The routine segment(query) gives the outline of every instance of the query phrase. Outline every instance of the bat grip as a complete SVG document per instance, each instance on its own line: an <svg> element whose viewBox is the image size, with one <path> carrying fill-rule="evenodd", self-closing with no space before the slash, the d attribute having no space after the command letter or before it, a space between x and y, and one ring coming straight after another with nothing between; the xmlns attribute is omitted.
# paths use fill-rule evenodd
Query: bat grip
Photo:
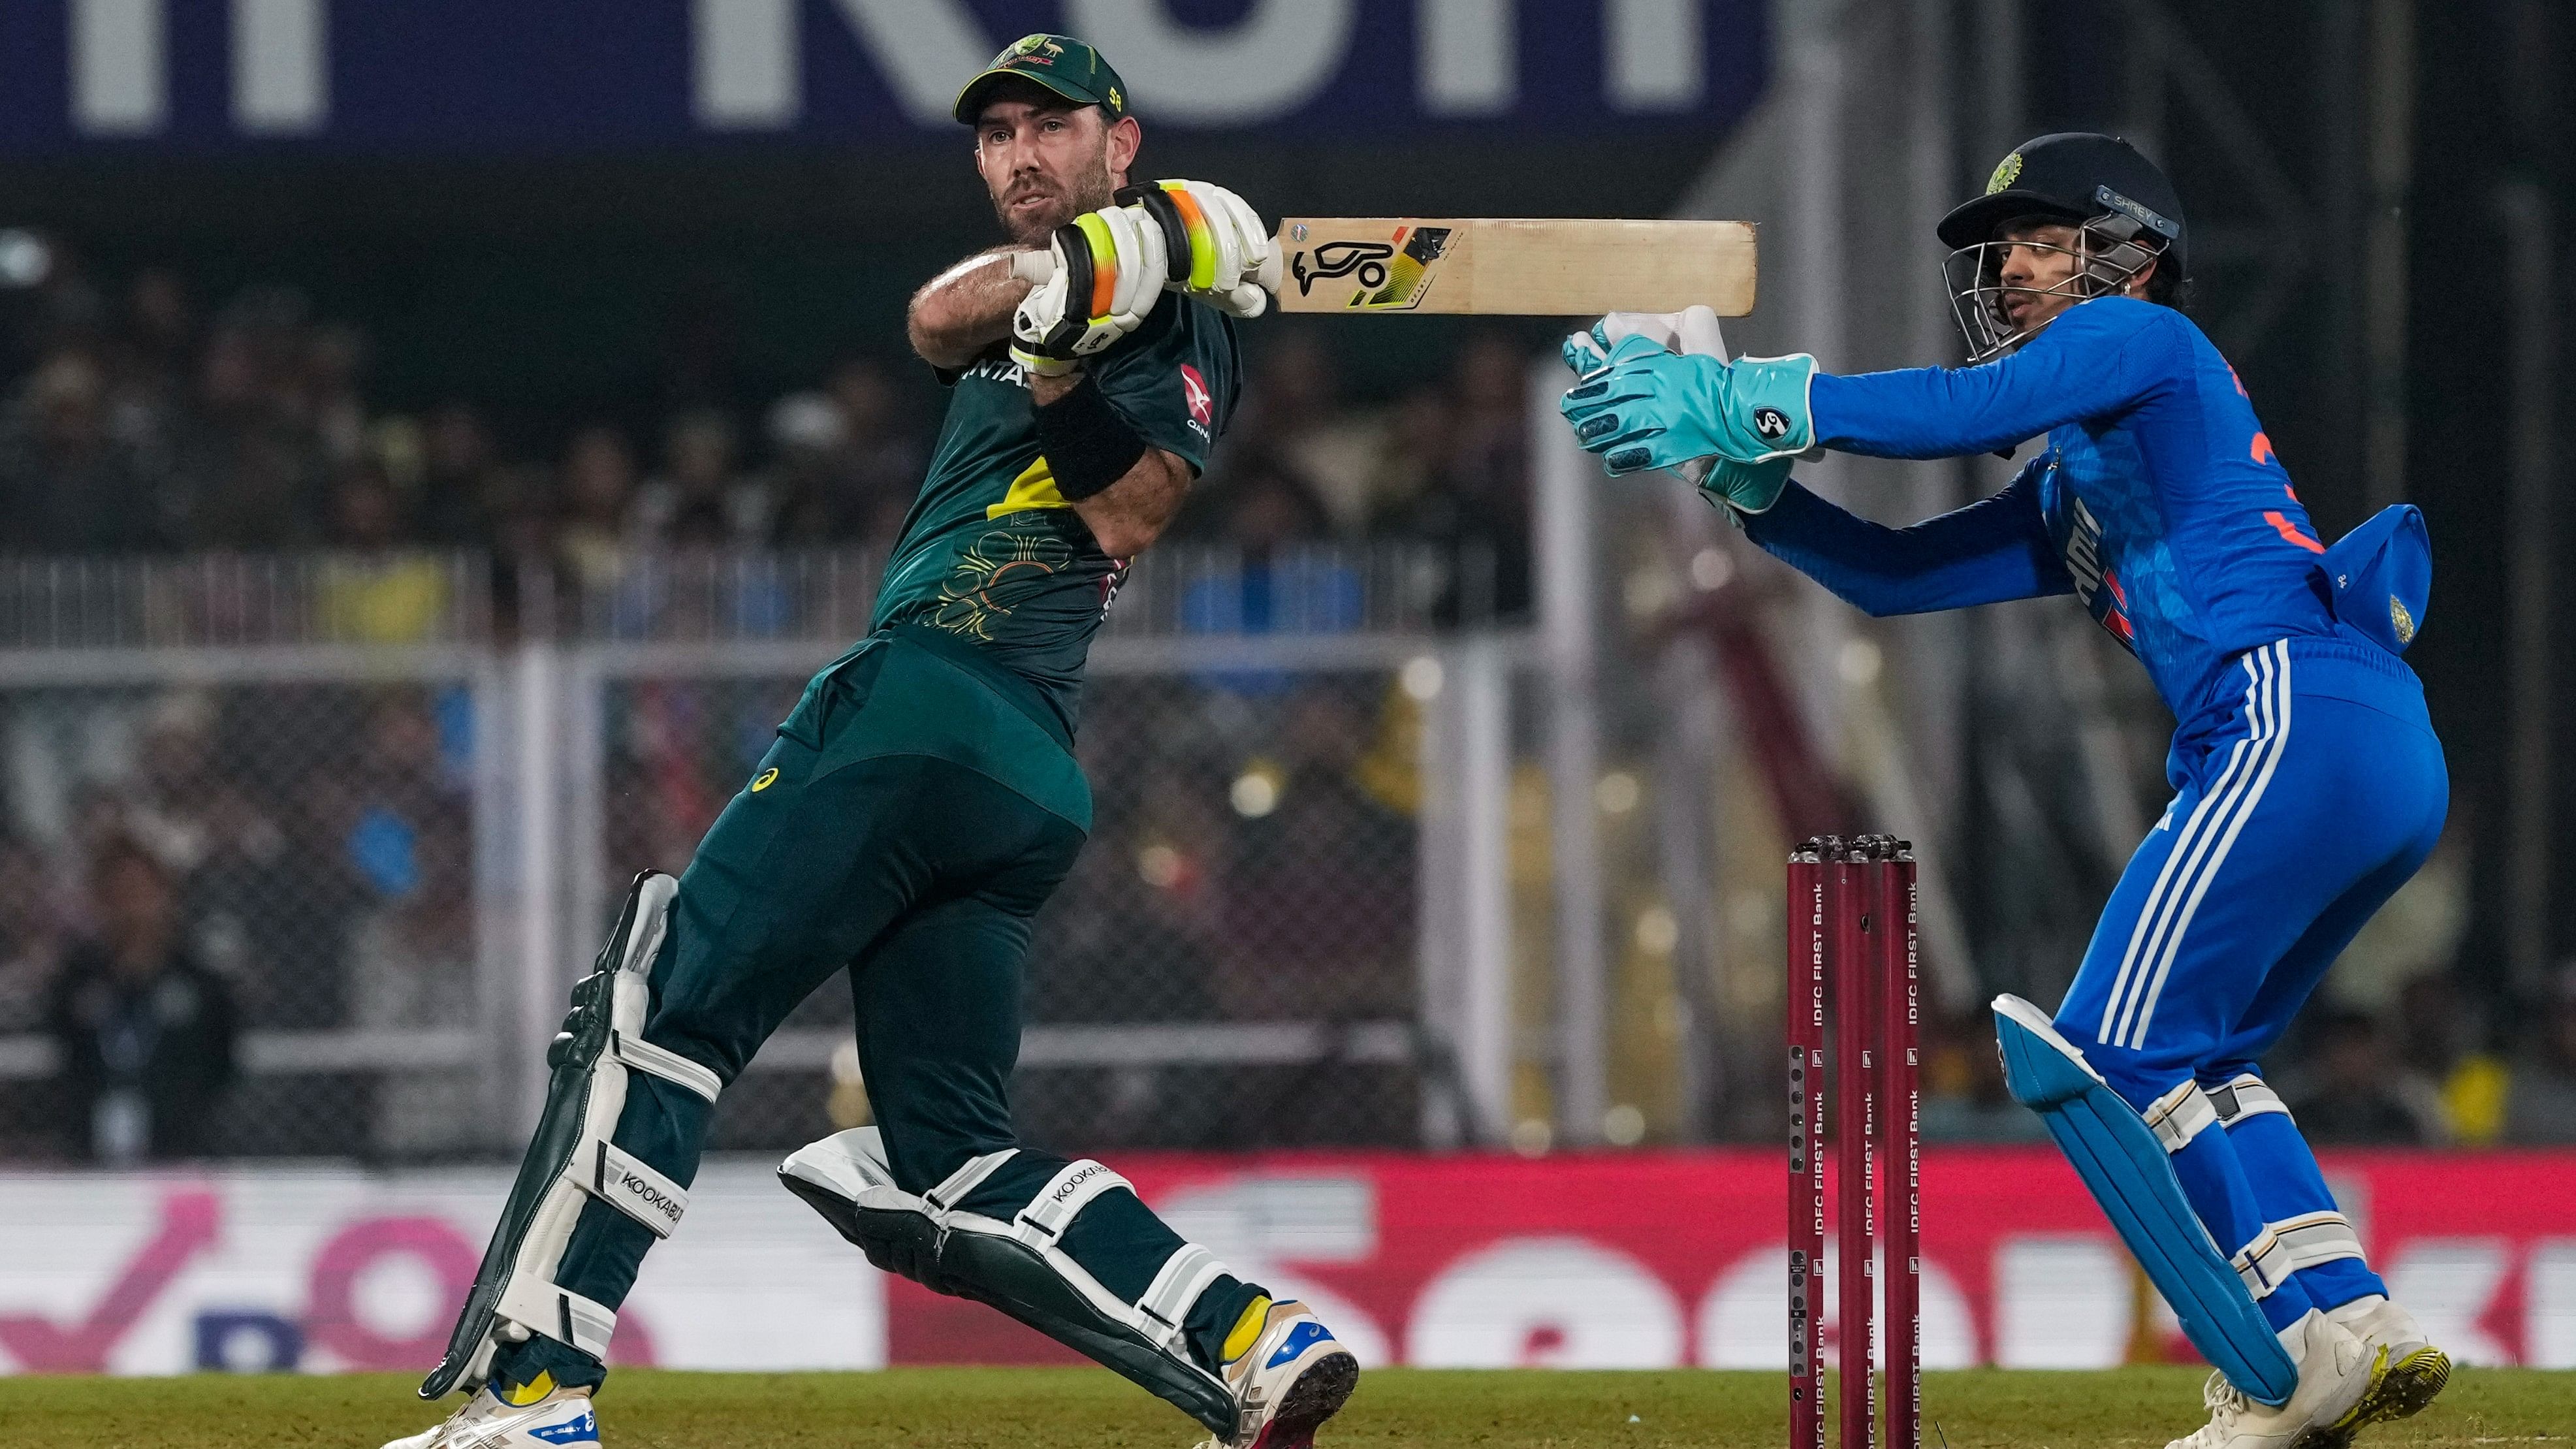
<svg viewBox="0 0 2576 1449"><path fill-rule="evenodd" d="M1052 252L1047 250L1024 250L1014 254L1012 262L1012 276L1036 286L1043 286L1053 278L1055 271Z"/></svg>

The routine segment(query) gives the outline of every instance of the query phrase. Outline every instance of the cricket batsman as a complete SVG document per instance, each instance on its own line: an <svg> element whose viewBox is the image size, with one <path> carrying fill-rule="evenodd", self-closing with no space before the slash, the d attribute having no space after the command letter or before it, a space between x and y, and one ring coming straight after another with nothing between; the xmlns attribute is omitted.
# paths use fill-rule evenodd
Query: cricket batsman
<svg viewBox="0 0 2576 1449"><path fill-rule="evenodd" d="M2446 1382L2450 1361L2388 1296L2260 1062L2339 952L2430 852L2445 818L2448 778L2417 679L2400 657L2423 619L2431 562L2421 514L2407 505L2387 510L2329 549L2318 537L2231 367L2176 305L2187 262L2185 216L2168 178L2121 139L2057 133L2027 142L1938 227L1973 365L1836 377L1805 355L1766 359L1677 354L1610 324L1568 340L1568 357L1584 374L1561 406L1579 441L1615 474L1689 466L1753 541L1875 617L2069 593L2140 660L2179 722L2167 761L2174 799L2120 878L2067 996L2053 1016L2012 995L1994 1003L2011 1090L2036 1110L2210 1363L2209 1422L2172 1449L2297 1449L2348 1444L2363 1425L2416 1413ZM1901 530L1865 522L1790 480L1791 459L1814 448L1919 460L2007 450L2043 434L2045 443L1998 495Z"/></svg>
<svg viewBox="0 0 2576 1449"><path fill-rule="evenodd" d="M1306 1308L1244 1280L1163 1224L1111 1168L1018 1145L1005 1092L1019 1046L1023 964L1035 915L1067 873L1093 816L1072 748L1087 648L1128 566L1176 513L1236 402L1241 369L1232 319L1261 313L1268 229L1233 193L1199 182L1128 183L1142 137L1122 81L1096 49L1067 35L1031 35L967 82L954 107L1009 243L951 266L913 297L908 334L952 392L943 433L889 561L870 636L817 675L680 877L641 874L550 1052L551 1088L535 1136L427 1399L461 1387L472 1397L444 1424L386 1449L556 1449L599 1442L594 1403L617 1314L647 1250L682 1224L714 1102L789 1012L831 976L847 973L863 1070L878 1125L838 1134L790 1155L779 1176L882 1269L994 1306L1169 1400L1207 1428L1211 1446L1303 1449L1356 1385L1358 1362Z"/></svg>

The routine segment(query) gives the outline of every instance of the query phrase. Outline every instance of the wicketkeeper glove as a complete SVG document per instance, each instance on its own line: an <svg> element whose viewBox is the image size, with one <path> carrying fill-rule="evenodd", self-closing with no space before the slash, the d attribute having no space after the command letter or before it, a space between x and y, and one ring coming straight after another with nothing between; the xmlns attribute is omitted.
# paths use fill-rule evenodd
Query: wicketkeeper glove
<svg viewBox="0 0 2576 1449"><path fill-rule="evenodd" d="M1712 456L1749 465L1791 457L1815 447L1807 390L1817 367L1810 355L1735 361L1670 353L1650 338L1632 335L1611 348L1605 365L1566 392L1560 406L1584 449L1601 455L1613 477L1655 468L1674 468L1691 459Z"/></svg>
<svg viewBox="0 0 2576 1449"><path fill-rule="evenodd" d="M1012 358L1034 375L1060 376L1134 330L1151 312L1169 277L1164 231L1135 206L1114 206L1083 214L1055 231L1047 252L1026 252L1013 262L1015 274L1036 284L1014 311Z"/></svg>
<svg viewBox="0 0 2576 1449"><path fill-rule="evenodd" d="M1712 308L1702 305L1670 313L1609 312L1589 328L1569 335L1560 349L1565 363L1579 378L1599 370L1608 364L1610 350L1630 336L1646 337L1667 350L1677 353L1723 357L1724 349L1721 324Z"/></svg>
<svg viewBox="0 0 2576 1449"><path fill-rule="evenodd" d="M1785 456L1761 463L1740 463L1719 456L1703 460L1708 466L1704 476L1694 481L1711 502L1721 505L1739 517L1764 513L1776 504L1789 479L1793 459Z"/></svg>
<svg viewBox="0 0 2576 1449"><path fill-rule="evenodd" d="M1261 315L1278 283L1280 261L1271 237L1256 210L1229 189L1188 179L1134 184L1117 192L1115 200L1140 207L1161 228L1172 264L1168 287L1202 299L1238 319Z"/></svg>

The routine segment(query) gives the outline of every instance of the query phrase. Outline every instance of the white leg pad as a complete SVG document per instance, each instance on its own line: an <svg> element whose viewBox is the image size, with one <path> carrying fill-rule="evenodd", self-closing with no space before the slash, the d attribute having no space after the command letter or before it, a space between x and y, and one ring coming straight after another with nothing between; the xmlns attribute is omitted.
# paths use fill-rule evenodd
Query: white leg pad
<svg viewBox="0 0 2576 1449"><path fill-rule="evenodd" d="M499 1317L525 1330L545 1334L596 1356L604 1356L617 1318L614 1310L561 1287L554 1280L586 1199L594 1197L625 1213L660 1238L668 1238L685 1213L689 1194L674 1181L611 1141L627 1100L631 1073L638 1071L668 1081L712 1102L722 1087L717 1075L706 1067L642 1040L650 1005L649 973L662 948L677 883L665 875L646 882L636 906L636 921L609 984L607 1044L591 1065L579 1139L526 1234L495 1308Z"/></svg>

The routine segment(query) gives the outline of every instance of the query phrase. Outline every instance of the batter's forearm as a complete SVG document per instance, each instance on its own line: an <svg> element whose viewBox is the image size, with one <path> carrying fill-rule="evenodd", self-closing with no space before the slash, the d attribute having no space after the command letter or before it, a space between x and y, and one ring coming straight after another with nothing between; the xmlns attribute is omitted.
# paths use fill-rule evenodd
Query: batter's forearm
<svg viewBox="0 0 2576 1449"><path fill-rule="evenodd" d="M1013 274L1012 261L1025 248L1004 247L968 258L933 278L912 297L908 313L908 335L915 352L934 367L955 368L966 366L989 347L1010 337L1012 313L1031 287Z"/></svg>
<svg viewBox="0 0 2576 1449"><path fill-rule="evenodd" d="M1150 447L1130 470L1104 491L1074 503L1073 507L1091 529L1102 552L1119 561L1133 558L1151 544L1178 514L1193 480L1189 465L1174 454Z"/></svg>

